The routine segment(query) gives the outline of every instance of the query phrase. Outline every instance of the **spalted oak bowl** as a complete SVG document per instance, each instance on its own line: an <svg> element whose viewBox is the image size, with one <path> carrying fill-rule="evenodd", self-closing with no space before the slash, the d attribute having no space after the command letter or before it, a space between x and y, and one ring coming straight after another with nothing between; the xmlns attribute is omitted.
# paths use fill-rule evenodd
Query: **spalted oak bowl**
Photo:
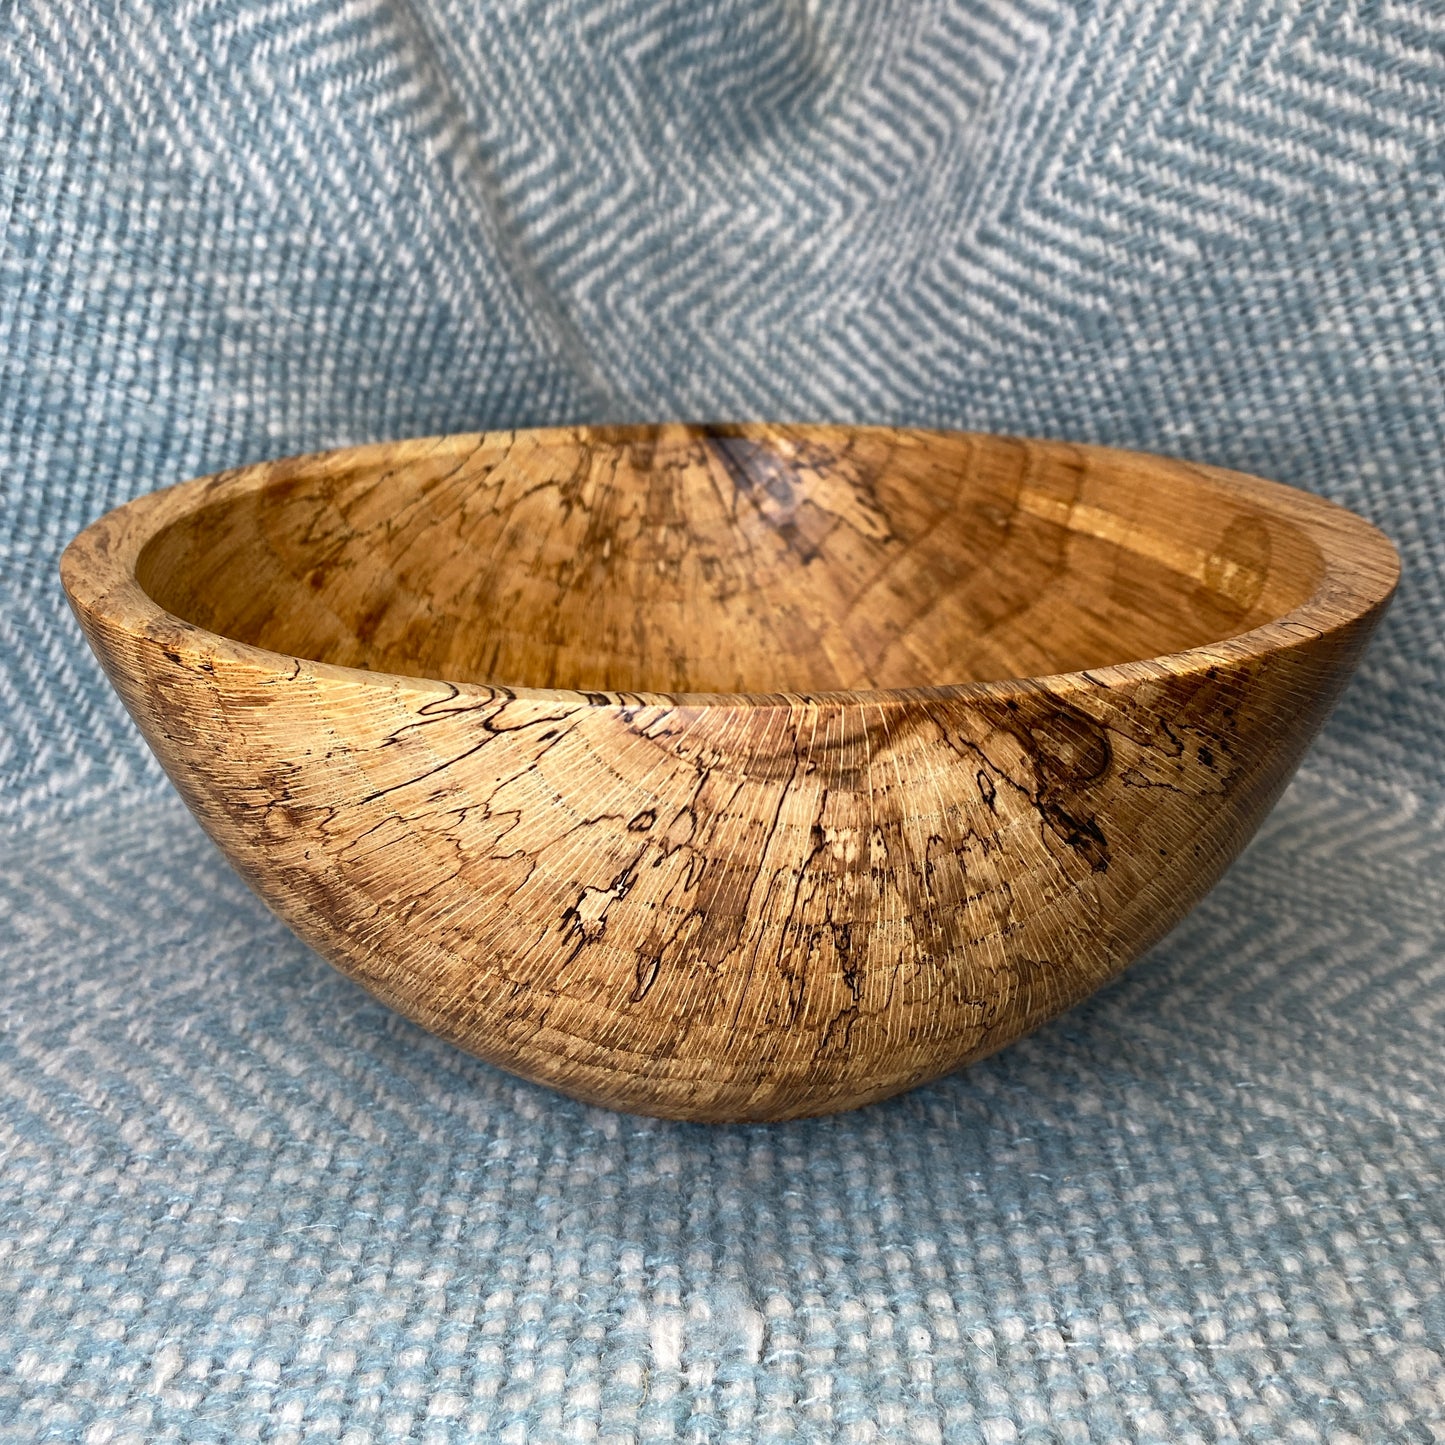
<svg viewBox="0 0 1445 1445"><path fill-rule="evenodd" d="M1093 992L1173 926L1241 850L1297 765L1394 590L1398 562L1389 541L1358 517L1306 493L1215 468L1102 449L977 435L817 426L669 426L500 432L371 446L248 467L141 497L93 524L65 552L62 579L85 632L125 703L197 818L264 900L336 966L414 1021L502 1067L600 1105L693 1120L770 1120L848 1108L896 1093L996 1050Z"/></svg>

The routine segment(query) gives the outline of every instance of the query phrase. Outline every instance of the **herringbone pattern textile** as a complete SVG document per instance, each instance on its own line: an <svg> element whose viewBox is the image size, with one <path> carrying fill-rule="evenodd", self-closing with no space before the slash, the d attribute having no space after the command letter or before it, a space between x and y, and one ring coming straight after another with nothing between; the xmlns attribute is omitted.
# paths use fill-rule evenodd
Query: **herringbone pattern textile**
<svg viewBox="0 0 1445 1445"><path fill-rule="evenodd" d="M0 1436L21 1440L271 1440L1426 1441L1445 1438L1445 747L1445 10L1433 0L487 0L0 0L0 1248ZM384 1012L272 922L185 818L80 644L54 579L63 541L109 504L183 475L320 445L480 426L682 416L896 421L1062 435L1190 455L1312 487L1372 515L1401 545L1407 580L1357 683L1265 833L1204 906L1123 982L1033 1038L963 1075L858 1115L773 1129L693 1129L588 1111L466 1059Z"/></svg>

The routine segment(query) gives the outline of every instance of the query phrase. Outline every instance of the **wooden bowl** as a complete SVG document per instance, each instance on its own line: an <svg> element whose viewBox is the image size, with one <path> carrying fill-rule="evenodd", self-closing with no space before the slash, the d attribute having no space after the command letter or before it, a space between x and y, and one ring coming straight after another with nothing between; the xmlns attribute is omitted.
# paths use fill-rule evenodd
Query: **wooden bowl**
<svg viewBox="0 0 1445 1445"><path fill-rule="evenodd" d="M139 498L92 525L64 553L62 580L89 640L145 736L202 825L269 906L338 967L419 1024L506 1069L602 1105L689 1120L772 1120L849 1108L899 1092L998 1049L1093 992L1174 925L1240 851L1293 771L1391 597L1399 567L1391 543L1363 520L1312 495L1214 468L1105 449L977 435L815 426L670 426L502 432L378 445L248 467Z"/></svg>

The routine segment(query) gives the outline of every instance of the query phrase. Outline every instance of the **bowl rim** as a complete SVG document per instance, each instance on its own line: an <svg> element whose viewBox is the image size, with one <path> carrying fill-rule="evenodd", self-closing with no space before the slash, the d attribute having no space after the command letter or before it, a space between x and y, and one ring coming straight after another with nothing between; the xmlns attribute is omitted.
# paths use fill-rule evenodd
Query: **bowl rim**
<svg viewBox="0 0 1445 1445"><path fill-rule="evenodd" d="M1315 493L1243 472L1155 453L1052 438L937 428L756 421L708 423L684 422L557 426L440 434L320 450L260 461L168 485L123 502L86 526L65 547L58 567L68 600L80 619L161 649L172 662L207 671L217 661L249 665L263 672L367 682L409 692L611 708L738 708L898 704L1065 693L1161 681L1242 664L1343 630L1387 608L1400 579L1400 558L1392 541L1364 517ZM574 443L594 433L614 443L628 433L652 434L666 426L725 436L746 436L780 429L794 434L846 432L999 439L1068 450L1104 464L1142 466L1231 496L1304 533L1318 550L1323 567L1314 591L1294 607L1243 632L1177 651L1074 671L905 687L769 692L603 691L467 681L363 668L274 651L205 628L163 608L142 587L135 573L145 547L168 527L198 510L277 484L301 470L386 457L390 471L423 459L445 446L470 446L519 435Z"/></svg>

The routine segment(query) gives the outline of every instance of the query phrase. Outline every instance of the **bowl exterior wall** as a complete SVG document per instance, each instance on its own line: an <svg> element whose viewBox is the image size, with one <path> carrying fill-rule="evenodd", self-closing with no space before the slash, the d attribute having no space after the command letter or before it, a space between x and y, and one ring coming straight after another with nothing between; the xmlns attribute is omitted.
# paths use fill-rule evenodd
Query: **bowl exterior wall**
<svg viewBox="0 0 1445 1445"><path fill-rule="evenodd" d="M203 826L266 902L336 966L421 1025L498 1065L596 1104L690 1120L771 1120L842 1109L889 1096L996 1050L1091 993L1174 925L1244 845L1297 765L1384 606L1322 634L1302 630L1265 655L1239 655L1228 645L1166 677L1144 665L993 690L854 701L799 697L716 703L526 695L338 669L240 648L197 658L186 625L159 615L136 634L88 603L76 607L90 641L146 738Z"/></svg>

